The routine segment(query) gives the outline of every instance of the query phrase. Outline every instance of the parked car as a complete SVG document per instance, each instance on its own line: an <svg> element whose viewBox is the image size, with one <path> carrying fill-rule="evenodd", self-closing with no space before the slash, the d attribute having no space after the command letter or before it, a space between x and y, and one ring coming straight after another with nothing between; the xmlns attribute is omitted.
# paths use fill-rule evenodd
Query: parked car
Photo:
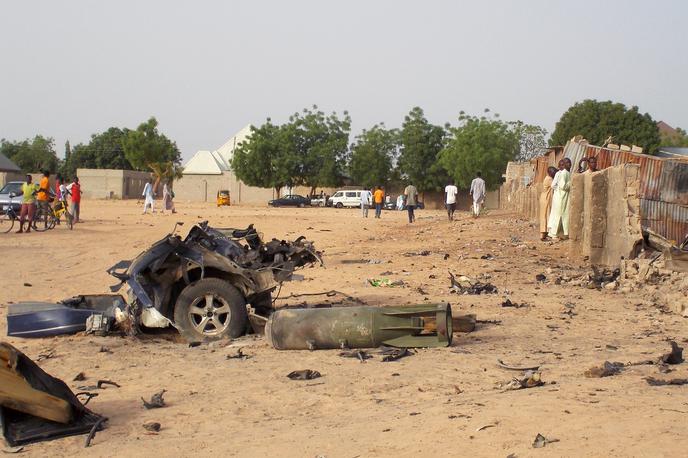
<svg viewBox="0 0 688 458"><path fill-rule="evenodd" d="M396 210L397 208L396 203L397 199L395 198L393 199L389 199L391 200L385 202L383 206L383 209L388 210ZM420 201L419 200L415 208L416 209L424 209L424 203ZM406 210L406 207L405 202L402 206L402 210Z"/></svg>
<svg viewBox="0 0 688 458"><path fill-rule="evenodd" d="M0 191L0 212L4 214L6 206L11 205L16 212L19 213L21 207L22 197L22 188L23 182L19 181L13 181L7 183Z"/></svg>
<svg viewBox="0 0 688 458"><path fill-rule="evenodd" d="M288 195L281 198L272 200L270 200L267 204L274 207L287 206L303 207L311 205L311 201L307 198L299 195Z"/></svg>
<svg viewBox="0 0 688 458"><path fill-rule="evenodd" d="M327 202L327 197L323 195L321 198L320 195L312 195L310 199L310 205L313 206L323 207L326 206Z"/></svg>
<svg viewBox="0 0 688 458"><path fill-rule="evenodd" d="M359 207L360 203L361 193L364 190L341 190L334 193L332 197L328 201L327 206L332 206L337 208L350 207Z"/></svg>

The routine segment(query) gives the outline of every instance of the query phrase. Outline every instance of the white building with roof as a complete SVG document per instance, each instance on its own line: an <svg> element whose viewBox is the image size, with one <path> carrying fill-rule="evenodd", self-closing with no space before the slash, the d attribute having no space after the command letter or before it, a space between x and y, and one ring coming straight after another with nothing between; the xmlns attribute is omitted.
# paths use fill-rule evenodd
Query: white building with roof
<svg viewBox="0 0 688 458"><path fill-rule="evenodd" d="M220 190L229 190L232 203L266 203L275 196L274 190L267 188L260 188L248 186L238 180L231 169L231 161L235 150L239 143L247 141L251 131L251 126L247 125L215 150L199 150L184 165L183 177L174 184L176 198L182 201L191 201L210 202L215 201L217 194Z"/></svg>

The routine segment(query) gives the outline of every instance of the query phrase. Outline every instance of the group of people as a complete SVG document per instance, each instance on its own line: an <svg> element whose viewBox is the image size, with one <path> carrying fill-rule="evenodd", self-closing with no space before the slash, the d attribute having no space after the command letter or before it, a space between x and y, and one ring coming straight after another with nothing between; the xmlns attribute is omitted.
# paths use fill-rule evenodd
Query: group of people
<svg viewBox="0 0 688 458"><path fill-rule="evenodd" d="M142 196L144 199L143 213L145 215L150 207L151 213L155 213L155 192L152 179L149 179L144 186ZM167 210L174 214L176 211L173 199L174 199L174 193L166 181L163 186L162 194L163 200L163 206L161 213Z"/></svg>
<svg viewBox="0 0 688 458"><path fill-rule="evenodd" d="M486 195L486 184L482 176L481 172L477 171L476 177L472 180L469 192L473 201L471 211L473 217L477 217L481 214ZM445 203L449 222L453 221L457 203L457 196L459 192L457 187L451 178L444 191L445 197Z"/></svg>
<svg viewBox="0 0 688 458"><path fill-rule="evenodd" d="M373 190L365 190L361 192L360 203L362 217L368 217L368 211L373 204L375 208L375 218L380 218L382 209L385 201L385 192L379 185ZM396 205L398 210L405 208L408 214L408 223L415 223L415 210L419 204L418 197L419 192L412 182L409 182L402 194L398 197ZM469 192L473 200L472 213L476 218L480 215L486 194L486 185L484 180L482 179L481 172L476 172L476 178L472 180L471 186ZM446 207L449 221L453 221L456 208L458 189L454 184L453 180L450 180L444 191Z"/></svg>
<svg viewBox="0 0 688 458"><path fill-rule="evenodd" d="M362 190L360 198L360 206L363 217L367 218L369 209L374 205L375 211L375 218L380 218L385 201L385 192L380 185L373 190ZM408 219L409 223L415 222L415 210L418 204L418 189L410 182L404 190L403 195L398 196L403 199L402 204L408 212Z"/></svg>
<svg viewBox="0 0 688 458"><path fill-rule="evenodd" d="M547 241L555 238L567 240L569 232L569 197L571 186L571 175L572 161L568 158L562 158L558 164L558 168L550 166L547 171L547 175L543 181L543 189L540 196L539 211L541 241ZM596 157L583 158L579 163L578 173L592 173L598 171ZM583 164L587 163L587 167L583 171Z"/></svg>
<svg viewBox="0 0 688 458"><path fill-rule="evenodd" d="M31 228L37 209L42 212L47 213L51 211L51 202L55 201L55 206L60 205L68 209L68 196L71 196L71 208L72 222L76 223L80 222L80 204L82 192L78 177L74 177L73 181L67 185L61 174L56 176L54 191L50 188L50 171L44 171L39 184L33 183L33 177L29 174L26 175L26 180L22 185L22 201L20 213L18 233L31 232ZM24 229L25 223L28 223L25 231Z"/></svg>

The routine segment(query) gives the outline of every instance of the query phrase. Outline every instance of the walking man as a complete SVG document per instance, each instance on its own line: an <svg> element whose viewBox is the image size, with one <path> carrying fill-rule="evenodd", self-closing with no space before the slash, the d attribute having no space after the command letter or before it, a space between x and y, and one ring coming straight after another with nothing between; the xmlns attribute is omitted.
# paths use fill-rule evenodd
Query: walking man
<svg viewBox="0 0 688 458"><path fill-rule="evenodd" d="M458 188L454 184L453 179L450 179L448 184L445 188L445 200L448 217L448 219L450 222L454 220L454 213L456 209L456 197L458 193Z"/></svg>
<svg viewBox="0 0 688 458"><path fill-rule="evenodd" d="M405 188L404 193L406 203L406 207L408 214L409 223L415 222L415 216L414 211L418 203L418 192L416 187L409 180L409 185Z"/></svg>
<svg viewBox="0 0 688 458"><path fill-rule="evenodd" d="M20 213L20 226L17 233L23 233L24 222L28 216L28 220L27 233L31 232L31 228L34 217L36 206L36 194L39 188L32 182L32 176L28 173L26 176L26 181L22 186L22 203Z"/></svg>
<svg viewBox="0 0 688 458"><path fill-rule="evenodd" d="M367 190L361 191L360 200L361 209L362 217L368 218L368 211L371 205L372 195L371 191Z"/></svg>
<svg viewBox="0 0 688 458"><path fill-rule="evenodd" d="M375 191L373 195L375 207L375 218L380 218L385 195L384 191L382 190L380 186L377 186Z"/></svg>
<svg viewBox="0 0 688 458"><path fill-rule="evenodd" d="M169 188L166 182L163 187L163 207L160 213L164 213L165 210L170 210L173 215L176 211L173 200L174 198L174 192Z"/></svg>
<svg viewBox="0 0 688 458"><path fill-rule="evenodd" d="M145 200L144 201L143 214L146 214L149 205L151 209L151 213L155 213L154 204L154 196L152 184L152 180L150 178L145 185L143 191L142 196Z"/></svg>
<svg viewBox="0 0 688 458"><path fill-rule="evenodd" d="M480 213L482 205L484 201L486 193L486 188L485 181L482 179L480 170L476 173L477 177L471 182L470 193L473 198L473 211L474 217L478 217Z"/></svg>
<svg viewBox="0 0 688 458"><path fill-rule="evenodd" d="M71 212L74 223L80 223L80 201L82 192L80 188L79 178L75 176L73 181L67 188L67 189L71 195L71 200L72 208Z"/></svg>

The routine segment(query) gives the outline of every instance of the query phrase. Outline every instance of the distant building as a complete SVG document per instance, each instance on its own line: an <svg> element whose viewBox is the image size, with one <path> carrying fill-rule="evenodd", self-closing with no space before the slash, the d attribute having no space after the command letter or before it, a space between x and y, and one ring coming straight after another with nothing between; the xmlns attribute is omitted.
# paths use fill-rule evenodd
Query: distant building
<svg viewBox="0 0 688 458"><path fill-rule="evenodd" d="M664 137L672 137L678 135L678 134L677 130L669 125L663 121L659 121L658 123L657 121L657 127L661 136Z"/></svg>
<svg viewBox="0 0 688 458"><path fill-rule="evenodd" d="M0 153L0 187L3 187L7 182L23 180L24 176L21 172L21 169L17 165L4 155L5 154Z"/></svg>
<svg viewBox="0 0 688 458"><path fill-rule="evenodd" d="M183 165L183 177L174 183L174 187L176 198L183 201L213 202L219 190L229 190L232 203L265 203L276 196L275 190L268 188L262 188L247 186L237 178L231 168L231 163L234 152L239 143L246 141L251 131L251 126L247 125L214 151L202 150L196 152L192 158Z"/></svg>

